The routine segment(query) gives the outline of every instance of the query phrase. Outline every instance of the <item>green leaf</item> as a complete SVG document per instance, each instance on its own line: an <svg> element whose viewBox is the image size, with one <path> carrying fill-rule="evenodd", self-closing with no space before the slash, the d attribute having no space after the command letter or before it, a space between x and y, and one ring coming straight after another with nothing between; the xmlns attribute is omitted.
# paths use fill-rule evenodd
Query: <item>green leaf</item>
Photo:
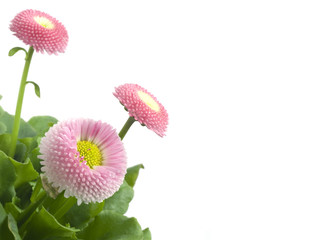
<svg viewBox="0 0 325 240"><path fill-rule="evenodd" d="M0 151L0 202L2 203L11 202L13 196L14 198L15 194L14 184L16 180L16 174L15 169L9 158L4 152Z"/></svg>
<svg viewBox="0 0 325 240"><path fill-rule="evenodd" d="M17 177L15 183L15 189L23 184L33 180L37 178L38 176L38 174L33 167L33 165L29 159L29 157L25 163L18 162L15 160L11 158L10 159L11 162L14 166L16 171Z"/></svg>
<svg viewBox="0 0 325 240"><path fill-rule="evenodd" d="M141 164L137 164L139 165L136 165L127 169L127 174L125 175L125 179L128 184L132 187L134 187L135 184L138 177L140 168L144 169L144 166Z"/></svg>
<svg viewBox="0 0 325 240"><path fill-rule="evenodd" d="M1 135L0 136L0 150L4 152L5 154L9 154L9 151L11 143L11 134L3 134Z"/></svg>
<svg viewBox="0 0 325 240"><path fill-rule="evenodd" d="M9 212L9 217L7 213L0 202L0 239L7 240L11 240L20 239L20 237L19 235L15 238L13 234L14 231L14 234L18 234L17 230L16 232L17 226L17 225L15 222L15 220Z"/></svg>
<svg viewBox="0 0 325 240"><path fill-rule="evenodd" d="M26 227L26 234L24 238L24 240L47 239L60 239L65 238L76 239L75 234L78 230L73 228L67 227L62 225L55 219L53 215L52 215L42 207L42 209L38 212L33 215L31 219L28 223Z"/></svg>
<svg viewBox="0 0 325 240"><path fill-rule="evenodd" d="M21 238L18 232L17 222L16 221L13 216L9 213L8 216L8 227L13 236L15 240L21 240Z"/></svg>
<svg viewBox="0 0 325 240"><path fill-rule="evenodd" d="M105 204L104 209L107 210L112 210L118 213L124 214L127 210L132 199L133 199L134 193L133 189L128 185L126 181L124 181L120 188L117 192L113 193L115 194L109 198L105 200Z"/></svg>
<svg viewBox="0 0 325 240"><path fill-rule="evenodd" d="M23 143L26 147L27 148L27 152L29 152L38 146L38 145L37 141L35 137L33 138L28 137L28 138L17 139L19 140L19 142Z"/></svg>
<svg viewBox="0 0 325 240"><path fill-rule="evenodd" d="M22 212L23 211L14 204L15 203L10 202L8 203L6 203L5 208L7 213L13 214L12 215L16 220L18 217Z"/></svg>
<svg viewBox="0 0 325 240"><path fill-rule="evenodd" d="M27 51L23 48L19 47L15 47L13 48L9 51L8 56L12 56L16 54L17 52L21 50L25 52L25 53L27 57Z"/></svg>
<svg viewBox="0 0 325 240"><path fill-rule="evenodd" d="M62 222L70 223L70 226L80 229L82 229L87 225L89 221L99 214L102 210L104 206L104 202L100 202L102 203L92 203L86 204L82 203L80 206L76 205L75 205L68 211L64 217L63 216Z"/></svg>
<svg viewBox="0 0 325 240"><path fill-rule="evenodd" d="M27 153L27 147L22 143L18 141L17 140L15 155L14 154L14 159L18 161L19 162L25 162L26 157Z"/></svg>
<svg viewBox="0 0 325 240"><path fill-rule="evenodd" d="M10 213L7 215L6 215L5 219L1 225L0 230L0 239L9 240L21 240L21 238L18 232L18 229L16 221Z"/></svg>
<svg viewBox="0 0 325 240"><path fill-rule="evenodd" d="M38 136L43 136L49 129L52 125L58 122L59 121L55 118L51 116L34 116L36 117L32 117L28 122L28 124L34 128Z"/></svg>
<svg viewBox="0 0 325 240"><path fill-rule="evenodd" d="M89 224L84 230L77 234L78 238L84 239L101 240L109 239L110 240L143 240L143 235L141 227L138 222L135 218L129 218L113 211L105 210L99 214L95 217L94 221Z"/></svg>
<svg viewBox="0 0 325 240"><path fill-rule="evenodd" d="M27 123L22 119L20 121L20 127L18 137L19 138L33 137L36 136L36 131ZM8 113L4 111L4 112L0 117L0 122L1 122L6 125L7 129L5 133L11 133L13 128L14 116L13 116Z"/></svg>
<svg viewBox="0 0 325 240"><path fill-rule="evenodd" d="M0 118L4 113L4 111L2 107L0 105ZM1 96L1 95L0 94L0 96ZM1 98L0 97L0 99L1 99Z"/></svg>
<svg viewBox="0 0 325 240"><path fill-rule="evenodd" d="M0 123L0 134L2 134L6 132L7 128L5 124L1 122Z"/></svg>
<svg viewBox="0 0 325 240"><path fill-rule="evenodd" d="M28 207L31 201L30 200L33 190L30 182L28 182L23 184L14 190L16 190L16 195L14 203L19 207L22 209L24 209Z"/></svg>
<svg viewBox="0 0 325 240"><path fill-rule="evenodd" d="M147 228L143 230L143 240L151 240L151 233L149 229L150 228Z"/></svg>
<svg viewBox="0 0 325 240"><path fill-rule="evenodd" d="M32 163L35 170L39 173L41 173L41 169L42 165L40 163L41 160L37 157L40 155L39 148L37 148L33 149L29 154L29 157Z"/></svg>
<svg viewBox="0 0 325 240"><path fill-rule="evenodd" d="M39 85L32 81L26 81L26 85L28 83L30 83L34 85L35 94L40 98L40 89Z"/></svg>
<svg viewBox="0 0 325 240"><path fill-rule="evenodd" d="M20 141L17 141L15 154L14 159L15 159L20 162L24 162L26 158L27 152L27 147L22 143ZM0 135L0 150L2 150L5 154L9 154L9 152L11 144L11 134L5 133L7 134L4 134Z"/></svg>
<svg viewBox="0 0 325 240"><path fill-rule="evenodd" d="M7 215L7 214L4 208L3 209L3 205L0 203L0 228L1 226L5 220ZM1 233L0 235L1 237Z"/></svg>
<svg viewBox="0 0 325 240"><path fill-rule="evenodd" d="M6 212L1 203L0 204L0 239L10 240L13 239L12 236L9 231L7 223L8 216Z"/></svg>
<svg viewBox="0 0 325 240"><path fill-rule="evenodd" d="M2 134L6 132L7 128L7 126L2 122L0 122L0 134ZM4 113L4 111L0 105L0 118ZM1 94L0 96L1 98Z"/></svg>

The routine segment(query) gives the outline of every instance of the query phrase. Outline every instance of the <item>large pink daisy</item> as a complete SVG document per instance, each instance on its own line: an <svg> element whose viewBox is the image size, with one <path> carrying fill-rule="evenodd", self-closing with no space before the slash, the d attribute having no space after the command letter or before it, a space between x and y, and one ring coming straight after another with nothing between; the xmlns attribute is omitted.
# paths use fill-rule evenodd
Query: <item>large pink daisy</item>
<svg viewBox="0 0 325 240"><path fill-rule="evenodd" d="M168 121L168 114L163 105L159 103L155 97L145 89L140 86L136 84L125 84L115 88L114 96L118 98L121 103L127 110L130 116L158 134L159 136L163 137L167 129Z"/></svg>
<svg viewBox="0 0 325 240"><path fill-rule="evenodd" d="M60 192L65 190L65 197L75 196L78 200L78 206L82 202L86 203L93 202L100 202L114 194L123 182L127 167L125 150L121 141L115 130L108 124L88 119L78 119L60 122L52 127L41 140L40 147L42 170L50 183Z"/></svg>
<svg viewBox="0 0 325 240"><path fill-rule="evenodd" d="M13 31L16 36L26 44L31 46L38 52L44 53L45 50L49 54L56 54L59 52L63 53L64 52L68 42L68 34L65 28L59 21L47 14L43 12L36 10L24 10L15 16L10 25L10 30Z"/></svg>

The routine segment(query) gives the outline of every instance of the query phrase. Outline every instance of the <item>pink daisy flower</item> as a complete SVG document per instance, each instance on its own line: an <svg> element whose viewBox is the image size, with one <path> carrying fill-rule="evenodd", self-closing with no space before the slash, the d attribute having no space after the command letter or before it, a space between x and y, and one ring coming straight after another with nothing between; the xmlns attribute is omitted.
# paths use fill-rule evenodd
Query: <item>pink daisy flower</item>
<svg viewBox="0 0 325 240"><path fill-rule="evenodd" d="M123 182L127 167L125 150L121 141L115 130L108 124L88 119L77 119L60 122L52 127L45 135L40 144L40 154L41 164L43 165L42 170L50 183L60 192L65 191L65 197L73 196L77 198L79 206L82 202L86 203L95 202L100 202L114 194Z"/></svg>
<svg viewBox="0 0 325 240"><path fill-rule="evenodd" d="M146 126L162 137L164 136L167 128L168 122L168 114L163 105L159 103L155 97L145 89L140 86L136 84L125 84L115 88L114 96L118 98L121 103L127 110L130 116L141 123L141 124Z"/></svg>
<svg viewBox="0 0 325 240"><path fill-rule="evenodd" d="M38 52L44 53L45 50L49 54L57 54L59 52L63 53L64 52L68 42L68 34L65 28L59 21L47 14L43 12L36 10L24 10L15 16L10 25L10 30L13 31L15 36L16 36L26 44L31 46Z"/></svg>

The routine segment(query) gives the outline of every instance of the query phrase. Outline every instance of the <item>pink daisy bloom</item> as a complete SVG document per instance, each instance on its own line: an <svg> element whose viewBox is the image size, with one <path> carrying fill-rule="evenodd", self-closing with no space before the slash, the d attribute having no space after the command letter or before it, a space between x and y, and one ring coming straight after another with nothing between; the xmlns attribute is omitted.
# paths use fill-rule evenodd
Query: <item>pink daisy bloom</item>
<svg viewBox="0 0 325 240"><path fill-rule="evenodd" d="M52 127L45 135L40 144L40 156L42 167L44 174L53 187L58 188L58 192L65 191L64 196L68 197L72 196L76 197L78 201L78 206L82 202L86 203L95 202L100 202L110 197L117 191L123 182L127 167L125 150L121 141L115 130L108 124L88 119L77 119L60 122Z"/></svg>
<svg viewBox="0 0 325 240"><path fill-rule="evenodd" d="M114 96L118 98L121 103L127 110L130 116L132 117L140 123L146 126L162 137L164 136L167 128L168 122L168 114L163 105L159 103L155 97L145 89L140 86L136 84L125 84L115 88Z"/></svg>
<svg viewBox="0 0 325 240"><path fill-rule="evenodd" d="M15 36L16 36L26 44L31 46L38 52L44 53L45 50L49 54L57 54L59 52L63 53L64 52L68 42L68 34L65 28L59 21L47 14L43 12L36 10L24 10L15 16L10 25L10 30L13 31Z"/></svg>

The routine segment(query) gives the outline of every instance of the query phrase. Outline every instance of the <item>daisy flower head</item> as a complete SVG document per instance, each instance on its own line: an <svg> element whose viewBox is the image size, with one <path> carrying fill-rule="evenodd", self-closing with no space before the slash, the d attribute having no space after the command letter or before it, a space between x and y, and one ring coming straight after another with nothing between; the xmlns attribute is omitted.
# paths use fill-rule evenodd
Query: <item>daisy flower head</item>
<svg viewBox="0 0 325 240"><path fill-rule="evenodd" d="M130 117L134 117L139 123L146 126L157 134L162 137L164 136L167 129L168 121L168 116L167 112L161 103L158 102L155 96L154 96L142 87L136 84L125 84L115 88L115 92L113 94L127 110Z"/></svg>
<svg viewBox="0 0 325 240"><path fill-rule="evenodd" d="M50 129L41 140L40 147L42 170L48 181L53 187L58 188L58 192L65 191L64 196L67 197L73 196L77 198L79 206L82 202L86 203L95 202L101 202L115 193L123 182L127 167L125 150L121 141L115 130L108 124L98 121L87 119L73 119L60 122L52 127Z"/></svg>
<svg viewBox="0 0 325 240"><path fill-rule="evenodd" d="M57 55L58 52L64 52L68 42L68 34L65 28L59 21L47 14L43 12L36 10L25 10L14 16L16 17L12 20L9 28L14 34L16 36L26 44L31 46L38 52L44 53L45 50L49 54L53 54Z"/></svg>

